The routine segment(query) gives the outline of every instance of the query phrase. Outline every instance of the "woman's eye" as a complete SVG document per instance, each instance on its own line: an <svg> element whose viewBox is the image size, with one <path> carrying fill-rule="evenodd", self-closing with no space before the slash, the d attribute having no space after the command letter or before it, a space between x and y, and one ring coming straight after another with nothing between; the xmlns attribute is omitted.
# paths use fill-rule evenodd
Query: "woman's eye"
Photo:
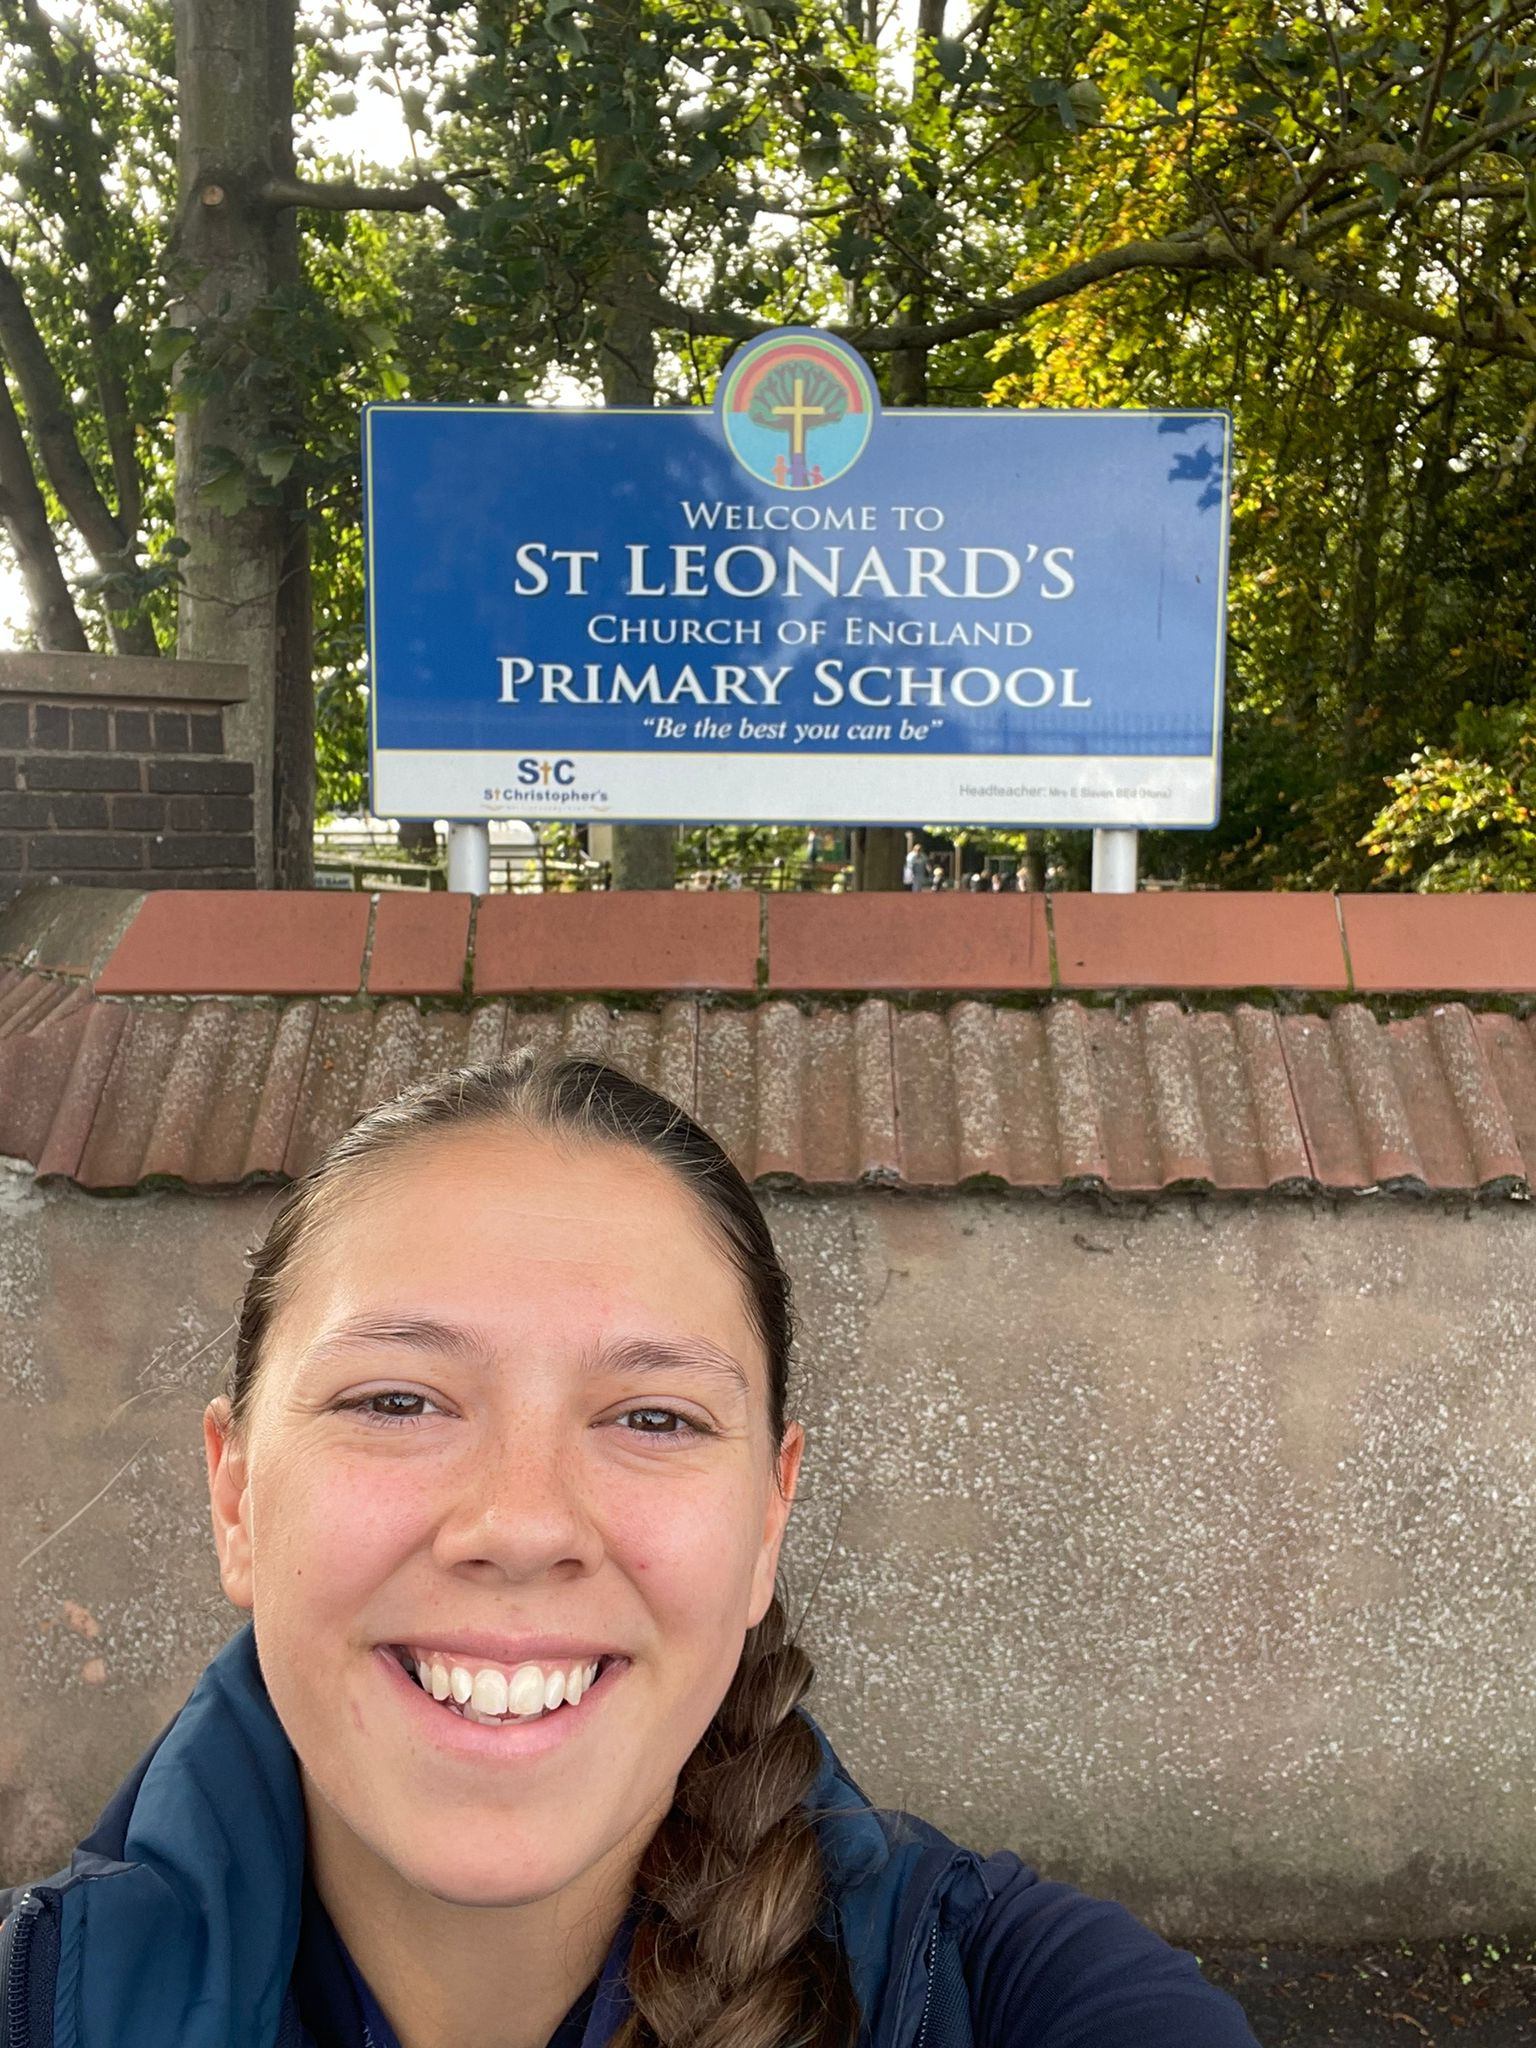
<svg viewBox="0 0 1536 2048"><path fill-rule="evenodd" d="M626 1424L638 1419L640 1427L630 1430L634 1434L680 1440L703 1436L712 1433L703 1426L678 1412L662 1408L637 1408L626 1411L619 1419Z"/></svg>
<svg viewBox="0 0 1536 2048"><path fill-rule="evenodd" d="M406 1390L385 1390L338 1404L342 1410L358 1412L363 1420L375 1425L386 1425L417 1422L425 1418L421 1414L396 1411L385 1413L376 1412L375 1403L416 1403L435 1408L426 1396Z"/></svg>

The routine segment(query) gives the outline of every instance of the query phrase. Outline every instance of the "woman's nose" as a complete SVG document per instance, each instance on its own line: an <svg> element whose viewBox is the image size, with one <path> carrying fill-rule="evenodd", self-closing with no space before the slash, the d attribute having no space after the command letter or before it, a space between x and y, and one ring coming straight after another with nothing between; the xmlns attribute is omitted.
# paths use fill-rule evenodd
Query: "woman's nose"
<svg viewBox="0 0 1536 2048"><path fill-rule="evenodd" d="M512 1579L526 1580L550 1571L591 1571L602 1556L602 1543L583 1480L579 1455L552 1432L522 1426L512 1438L501 1433L488 1437L482 1451L456 1465L451 1480L444 1478L445 1492L433 1545L436 1561L449 1568L469 1563L494 1565Z"/></svg>

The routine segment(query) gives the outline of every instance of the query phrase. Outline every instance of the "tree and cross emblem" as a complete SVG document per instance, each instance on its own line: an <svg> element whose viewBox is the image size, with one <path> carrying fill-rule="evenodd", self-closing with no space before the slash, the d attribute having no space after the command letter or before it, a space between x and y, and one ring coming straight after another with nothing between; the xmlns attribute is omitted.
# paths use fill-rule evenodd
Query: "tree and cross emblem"
<svg viewBox="0 0 1536 2048"><path fill-rule="evenodd" d="M722 379L718 403L727 437L739 460L762 481L787 490L815 489L844 473L863 450L878 401L872 377L860 359L829 336L777 333L737 353ZM759 430L755 437L740 433L739 422Z"/></svg>

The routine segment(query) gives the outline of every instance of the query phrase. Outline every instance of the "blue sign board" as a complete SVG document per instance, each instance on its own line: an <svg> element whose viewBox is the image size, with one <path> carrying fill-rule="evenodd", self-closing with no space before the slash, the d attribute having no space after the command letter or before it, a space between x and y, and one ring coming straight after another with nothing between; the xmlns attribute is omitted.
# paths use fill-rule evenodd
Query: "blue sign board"
<svg viewBox="0 0 1536 2048"><path fill-rule="evenodd" d="M785 328L742 346L724 369L712 409L585 409L397 404L368 407L364 421L373 811L397 817L1209 827L1217 819L1232 441L1225 411L881 410L872 376L855 352L819 330Z"/></svg>

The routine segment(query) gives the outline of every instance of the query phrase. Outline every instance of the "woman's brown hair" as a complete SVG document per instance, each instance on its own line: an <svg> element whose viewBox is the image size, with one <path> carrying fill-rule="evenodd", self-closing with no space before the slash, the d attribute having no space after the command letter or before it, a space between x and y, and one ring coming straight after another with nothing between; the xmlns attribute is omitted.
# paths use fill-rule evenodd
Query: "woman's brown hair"
<svg viewBox="0 0 1536 2048"><path fill-rule="evenodd" d="M812 1684L813 1665L791 1634L778 1591L760 1624L748 1631L737 1671L719 1710L679 1775L672 1808L645 1851L635 1880L637 1920L627 1978L632 2007L613 2048L850 2048L860 2024L847 1963L835 1933L813 1821L803 1802L820 1769L820 1750L810 1724L793 1710ZM767 1362L769 1423L775 1455L783 1438L793 1320L789 1282L752 1191L717 1142L676 1105L632 1078L596 1061L524 1053L431 1078L362 1116L287 1193L252 1263L239 1318L230 1398L233 1431L242 1432L249 1416L264 1338L284 1290L285 1275L354 1167L379 1163L400 1147L444 1129L503 1122L585 1141L632 1145L671 1169L700 1204L737 1271Z"/></svg>

